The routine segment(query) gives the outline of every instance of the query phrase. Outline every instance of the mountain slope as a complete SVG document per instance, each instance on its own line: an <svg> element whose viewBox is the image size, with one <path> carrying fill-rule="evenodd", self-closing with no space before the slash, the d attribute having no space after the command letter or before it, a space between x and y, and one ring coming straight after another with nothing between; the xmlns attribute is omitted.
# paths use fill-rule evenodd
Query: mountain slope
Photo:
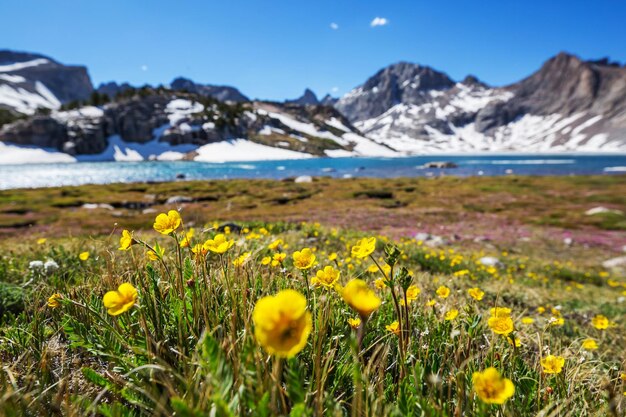
<svg viewBox="0 0 626 417"><path fill-rule="evenodd" d="M540 70L520 82L501 88L492 88L470 76L460 82L455 83L443 74L426 67L404 63L393 65L381 71L343 97L335 104L364 134L406 153L485 151L626 151L626 68L603 61L583 61L574 56L562 53L546 62Z"/></svg>
<svg viewBox="0 0 626 417"><path fill-rule="evenodd" d="M49 115L37 115L5 126L0 129L0 141L5 143L2 152L24 153L31 147L49 150L54 158L86 161L159 159L163 160L190 159L209 161L268 159L288 159L318 156L355 156L364 155L395 156L394 151L363 136L334 108L323 106L305 106L264 102L227 103L195 94L158 89L147 90L142 88L99 107L87 106L67 111L54 111Z"/></svg>
<svg viewBox="0 0 626 417"><path fill-rule="evenodd" d="M94 91L86 68L82 66L66 66L48 57L37 54L0 50L0 108L10 109L19 113L28 114L33 114L38 108L57 109L63 104L74 100L84 100Z"/></svg>

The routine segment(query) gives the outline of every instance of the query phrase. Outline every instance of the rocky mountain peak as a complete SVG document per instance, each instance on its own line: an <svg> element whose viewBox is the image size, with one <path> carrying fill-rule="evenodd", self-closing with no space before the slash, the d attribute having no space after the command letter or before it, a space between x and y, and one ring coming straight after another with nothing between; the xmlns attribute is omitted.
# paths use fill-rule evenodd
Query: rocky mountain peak
<svg viewBox="0 0 626 417"><path fill-rule="evenodd" d="M338 100L338 98L334 97L329 94L327 94L320 100L320 104L327 106L334 106L335 104Z"/></svg>
<svg viewBox="0 0 626 417"><path fill-rule="evenodd" d="M89 97L94 89L85 66L70 66L62 64L46 56L40 54L2 50L0 50L0 83L3 93L0 97L0 107L8 108L19 113L32 114L39 108L55 109L68 102L75 100L83 100Z"/></svg>
<svg viewBox="0 0 626 417"><path fill-rule="evenodd" d="M320 103L316 95L313 91L308 88L306 88L302 96L296 99L292 100L286 100L286 103L289 103L303 105L316 105Z"/></svg>
<svg viewBox="0 0 626 417"><path fill-rule="evenodd" d="M626 103L623 98L626 94L626 68L611 64L608 60L592 61L585 61L572 54L562 52L545 62L539 70L527 78L509 87L509 89L515 90L516 98L515 103L525 108L532 108L535 114L550 114L554 113L571 114L582 111L590 111L596 114L614 115L618 111L626 111Z"/></svg>
<svg viewBox="0 0 626 417"><path fill-rule="evenodd" d="M379 71L362 85L354 89L338 101L335 106L353 121L363 120L378 116L393 106L400 103L415 104L421 104L429 99L428 92L434 90L444 90L452 87L456 84L444 73L435 70L429 67L405 62L401 62L389 66Z"/></svg>
<svg viewBox="0 0 626 417"><path fill-rule="evenodd" d="M476 76L472 75L467 75L460 83L469 86L476 87L489 88L489 86L485 83L477 78Z"/></svg>

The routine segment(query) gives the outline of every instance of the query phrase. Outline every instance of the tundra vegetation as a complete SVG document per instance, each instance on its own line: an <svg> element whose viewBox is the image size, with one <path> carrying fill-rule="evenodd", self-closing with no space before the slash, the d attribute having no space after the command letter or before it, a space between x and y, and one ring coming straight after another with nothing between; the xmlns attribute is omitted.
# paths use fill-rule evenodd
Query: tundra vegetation
<svg viewBox="0 0 626 417"><path fill-rule="evenodd" d="M601 266L602 260L617 255L624 238L624 177L512 178L347 180L320 179L308 184L268 181L225 181L91 186L0 192L0 317L0 415L135 416L143 415L216 416L414 416L621 416L626 410L625 276ZM586 209L601 205L611 210L585 216ZM445 240L415 233L440 230Z"/></svg>

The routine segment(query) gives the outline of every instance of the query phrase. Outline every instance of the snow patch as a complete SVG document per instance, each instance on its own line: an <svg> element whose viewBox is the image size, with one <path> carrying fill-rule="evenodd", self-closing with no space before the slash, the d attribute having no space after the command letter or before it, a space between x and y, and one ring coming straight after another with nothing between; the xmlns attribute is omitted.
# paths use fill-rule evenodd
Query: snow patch
<svg viewBox="0 0 626 417"><path fill-rule="evenodd" d="M0 165L24 164L43 163L67 163L76 162L75 158L69 155L53 149L46 149L37 147L13 145L0 142Z"/></svg>
<svg viewBox="0 0 626 417"><path fill-rule="evenodd" d="M42 59L37 59L29 61L17 63L6 65L0 65L0 72L10 72L19 70L30 67L46 64L50 62L49 60L41 58Z"/></svg>
<svg viewBox="0 0 626 417"><path fill-rule="evenodd" d="M209 144L199 147L196 151L198 155L194 159L195 161L206 162L221 162L244 161L277 160L298 159L304 159L311 158L313 155L297 152L291 150L281 149L256 143L242 139L234 139L234 140L218 142Z"/></svg>

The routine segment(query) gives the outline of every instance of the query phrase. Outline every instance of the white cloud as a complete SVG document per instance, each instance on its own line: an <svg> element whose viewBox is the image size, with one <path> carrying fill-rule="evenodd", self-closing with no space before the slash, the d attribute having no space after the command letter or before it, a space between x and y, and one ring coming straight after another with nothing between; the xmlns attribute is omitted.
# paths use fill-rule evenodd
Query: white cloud
<svg viewBox="0 0 626 417"><path fill-rule="evenodd" d="M337 93L339 90L339 88L335 86L336 87L332 87L331 90L332 93Z"/></svg>
<svg viewBox="0 0 626 417"><path fill-rule="evenodd" d="M145 72L146 71L148 71L148 66L144 64L144 65L141 66L140 69Z"/></svg>
<svg viewBox="0 0 626 417"><path fill-rule="evenodd" d="M370 25L371 27L384 26L388 24L389 23L388 19L387 19L383 17L376 17L371 21Z"/></svg>
<svg viewBox="0 0 626 417"><path fill-rule="evenodd" d="M330 24L330 28L333 30L337 30L339 29L339 25L337 23L333 22L331 23Z"/></svg>

